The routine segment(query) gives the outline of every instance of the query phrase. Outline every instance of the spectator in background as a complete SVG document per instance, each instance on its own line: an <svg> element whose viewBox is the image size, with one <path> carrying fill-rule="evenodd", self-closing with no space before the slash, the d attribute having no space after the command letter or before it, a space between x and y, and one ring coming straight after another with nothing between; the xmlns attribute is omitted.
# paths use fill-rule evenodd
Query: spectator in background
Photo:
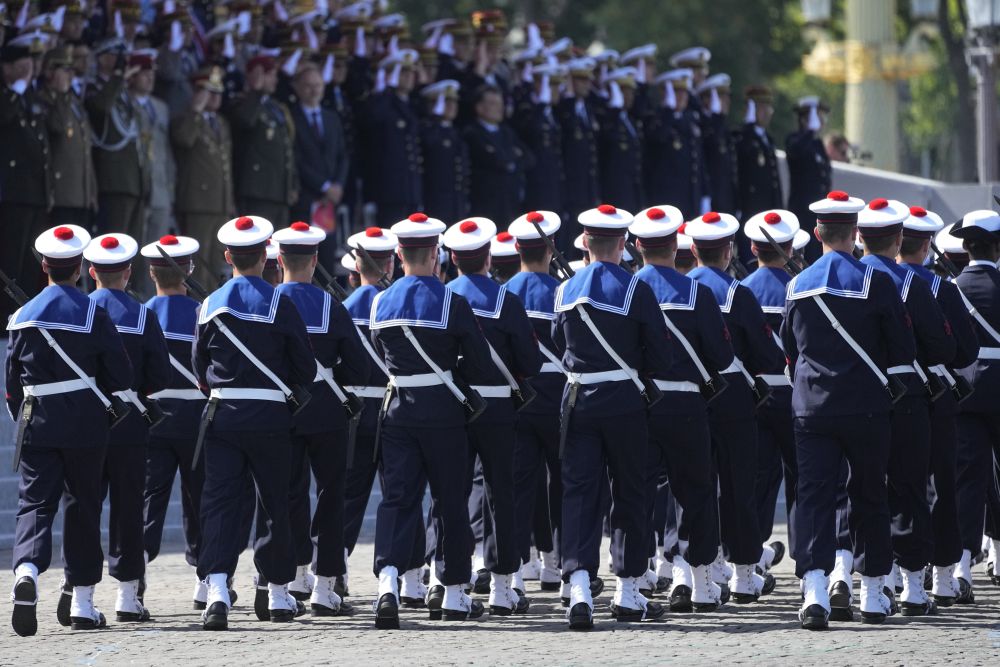
<svg viewBox="0 0 1000 667"><path fill-rule="evenodd" d="M166 15L158 22L162 35L162 45L159 50L158 71L155 93L167 104L171 116L184 112L189 108L193 92L190 81L199 66L193 43L193 28L190 17L185 7L178 2L178 10L172 14Z"/></svg>
<svg viewBox="0 0 1000 667"><path fill-rule="evenodd" d="M738 201L741 215L744 220L764 210L782 208L784 203L779 176L774 141L767 130L774 113L772 91L766 86L750 86L745 89L747 105L743 128L736 135L738 178ZM739 257L746 265L754 265L756 261L750 249L750 242L741 229L737 235Z"/></svg>
<svg viewBox="0 0 1000 667"><path fill-rule="evenodd" d="M822 245L813 236L812 232L816 225L816 216L809 208L810 204L823 198L832 188L830 161L821 137L822 131L829 108L815 96L800 98L795 108L798 121L798 129L786 138L786 151L790 180L789 195L787 208L798 217L801 228L810 234L810 242L804 250L804 255L809 264L815 261L822 255Z"/></svg>
<svg viewBox="0 0 1000 667"><path fill-rule="evenodd" d="M150 168L150 192L145 227L139 238L146 239L158 238L174 229L173 210L176 169L169 136L169 109L164 101L152 95L158 75L157 62L153 56L157 52L149 50L151 66L144 67L128 81L129 94L136 105L139 130Z"/></svg>
<svg viewBox="0 0 1000 667"><path fill-rule="evenodd" d="M851 147L849 141L844 135L838 134L834 134L827 137L825 144L827 154L831 162L838 162L849 163Z"/></svg>
<svg viewBox="0 0 1000 667"><path fill-rule="evenodd" d="M426 109L425 119L422 123L421 136L421 149L423 160L423 174L424 210L429 216L453 223L469 215L469 159L467 147L461 133L453 124L458 113L459 83L454 80L443 80L425 87L421 92Z"/></svg>
<svg viewBox="0 0 1000 667"><path fill-rule="evenodd" d="M569 95L558 103L557 113L562 131L562 146L566 188L566 204L569 216L559 232L564 250L569 248L573 240L582 230L576 219L577 214L599 205L598 154L597 137L599 126L595 112L590 102L593 83L595 62L588 57L568 62L570 78L567 89Z"/></svg>

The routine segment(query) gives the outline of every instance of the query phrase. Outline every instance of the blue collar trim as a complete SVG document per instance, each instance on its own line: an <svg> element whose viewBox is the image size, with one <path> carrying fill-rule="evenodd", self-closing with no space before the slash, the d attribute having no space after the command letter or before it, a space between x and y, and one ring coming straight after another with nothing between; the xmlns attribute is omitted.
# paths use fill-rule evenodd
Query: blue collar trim
<svg viewBox="0 0 1000 667"><path fill-rule="evenodd" d="M241 276L230 280L206 298L200 312L198 323L203 325L220 314L227 313L245 321L273 323L281 294L262 278Z"/></svg>
<svg viewBox="0 0 1000 667"><path fill-rule="evenodd" d="M499 285L489 277L481 275L463 275L447 284L446 288L464 297L469 303L475 316L491 319L498 319L502 310L504 300L507 290L506 286Z"/></svg>
<svg viewBox="0 0 1000 667"><path fill-rule="evenodd" d="M557 313L571 310L580 304L587 303L597 309L616 314L624 315L628 313L633 295L639 280L635 275L630 274L620 267L606 262L592 262L567 281L561 284L556 292L554 309Z"/></svg>
<svg viewBox="0 0 1000 667"><path fill-rule="evenodd" d="M791 280L788 285L787 298L793 300L825 294L847 298L867 299L874 268L860 262L845 252L835 251L826 254Z"/></svg>
<svg viewBox="0 0 1000 667"><path fill-rule="evenodd" d="M653 291L662 310L683 310L690 311L695 310L699 283L671 268L651 265L647 265L635 274L640 279L647 283Z"/></svg>
<svg viewBox="0 0 1000 667"><path fill-rule="evenodd" d="M55 285L51 285L45 288L35 297L26 303L11 316L7 327L10 331L34 327L41 329L62 330L81 333L90 333L92 327L97 304L75 288Z"/></svg>
<svg viewBox="0 0 1000 667"><path fill-rule="evenodd" d="M288 296L296 306L306 326L307 332L311 334L324 334L328 332L329 328L332 299L328 292L313 285L305 283L283 283L276 288L275 292Z"/></svg>
<svg viewBox="0 0 1000 667"><path fill-rule="evenodd" d="M450 312L450 301L453 293L444 286L437 277L427 276L404 276L384 291L375 296L372 302L370 321L370 329L379 329L402 325L440 329L447 329Z"/></svg>

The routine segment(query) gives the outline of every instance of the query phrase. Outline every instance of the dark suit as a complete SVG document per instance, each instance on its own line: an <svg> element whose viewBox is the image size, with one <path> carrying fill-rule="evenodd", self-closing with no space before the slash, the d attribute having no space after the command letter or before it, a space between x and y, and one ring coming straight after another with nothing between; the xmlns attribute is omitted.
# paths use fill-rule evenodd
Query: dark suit
<svg viewBox="0 0 1000 667"><path fill-rule="evenodd" d="M535 164L525 175L526 183L524 205L525 209L554 211L561 214L564 210L566 184L562 159L561 128L553 109L550 105L534 103L529 99L525 99L512 117L512 125L521 140L535 157Z"/></svg>
<svg viewBox="0 0 1000 667"><path fill-rule="evenodd" d="M764 131L765 140L758 133L755 125L745 124L736 134L738 185L738 205L743 220L759 212L769 209L783 207L783 199L777 165L774 140ZM749 241L741 231L737 235L741 259L746 263L753 260Z"/></svg>
<svg viewBox="0 0 1000 667"><path fill-rule="evenodd" d="M505 229L521 211L523 198L523 173L534 164L534 158L528 153L510 128L502 124L491 130L480 122L469 124L465 131L465 138L468 145L471 164L471 207L474 215L486 217L494 221L500 229Z"/></svg>
<svg viewBox="0 0 1000 667"><path fill-rule="evenodd" d="M642 148L643 126L640 121L631 117L627 111L611 109L607 114L601 125L599 136L599 152L601 168L600 191L602 200L631 212L637 212L642 208L643 196L642 171Z"/></svg>
<svg viewBox="0 0 1000 667"><path fill-rule="evenodd" d="M735 214L739 207L737 201L737 169L735 148L732 135L728 129L726 116L722 114L701 113L702 142L703 152L708 178L708 188L711 196L713 211Z"/></svg>
<svg viewBox="0 0 1000 667"><path fill-rule="evenodd" d="M805 257L810 263L819 257L822 251L819 242L814 240L811 233L816 224L816 216L809 209L810 203L823 199L831 189L831 170L830 161L820 137L812 130L800 130L789 135L786 140L786 149L790 180L790 190L787 208L798 217L801 228L810 232L810 242L805 251Z"/></svg>
<svg viewBox="0 0 1000 667"><path fill-rule="evenodd" d="M567 197L566 204L570 215L569 226L564 237L571 242L579 231L579 225L576 221L576 214L599 205L597 135L599 128L595 113L588 102L578 110L575 99L569 98L561 101L557 107L558 115L563 132L562 139Z"/></svg>
<svg viewBox="0 0 1000 667"><path fill-rule="evenodd" d="M452 123L445 123L437 119L429 119L422 123L421 138L423 169L424 210L428 215L451 223L469 215L470 168L468 150L460 131Z"/></svg>
<svg viewBox="0 0 1000 667"><path fill-rule="evenodd" d="M678 112L672 109L662 108L653 116L646 133L645 181L647 196L651 205L668 203L678 207L687 219L691 219L701 212L701 198L707 194L707 177L704 167L700 129L691 111Z"/></svg>
<svg viewBox="0 0 1000 667"><path fill-rule="evenodd" d="M388 226L421 209L423 202L419 119L408 101L401 98L393 89L371 96L368 100L362 120L364 124L364 144L360 152L367 153L368 159L363 161L365 171L364 176L365 200L377 204L377 221L384 226Z"/></svg>

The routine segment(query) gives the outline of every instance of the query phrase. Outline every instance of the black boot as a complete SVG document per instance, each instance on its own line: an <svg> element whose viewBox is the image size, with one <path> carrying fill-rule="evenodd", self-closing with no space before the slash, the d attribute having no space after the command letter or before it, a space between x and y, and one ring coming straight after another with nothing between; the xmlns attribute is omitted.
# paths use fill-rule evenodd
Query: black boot
<svg viewBox="0 0 1000 667"><path fill-rule="evenodd" d="M72 601L72 592L73 588L64 580L57 605L56 615L58 623L62 626L67 627L71 626L70 613Z"/></svg>
<svg viewBox="0 0 1000 667"><path fill-rule="evenodd" d="M442 605L445 593L445 589L443 585L435 585L430 588L427 595L426 606L429 613L429 620L442 620Z"/></svg>
<svg viewBox="0 0 1000 667"><path fill-rule="evenodd" d="M13 594L12 626L17 636L34 636L37 631L37 618L36 614L37 598L37 589L35 581L29 576L22 576L15 584Z"/></svg>
<svg viewBox="0 0 1000 667"><path fill-rule="evenodd" d="M813 604L799 611L799 617L802 629L819 630L828 628L829 614L825 608L817 604Z"/></svg>
<svg viewBox="0 0 1000 667"><path fill-rule="evenodd" d="M580 602L573 606L568 615L569 627L572 630L590 630L594 627L592 609L584 602Z"/></svg>
<svg viewBox="0 0 1000 667"><path fill-rule="evenodd" d="M228 608L224 602L218 601L212 604L205 612L203 616L203 629L209 631L220 631L228 629Z"/></svg>
<svg viewBox="0 0 1000 667"><path fill-rule="evenodd" d="M395 595L391 593L386 593L381 596L376 605L375 612L376 616L375 623L376 628L381 629L399 629L399 607Z"/></svg>

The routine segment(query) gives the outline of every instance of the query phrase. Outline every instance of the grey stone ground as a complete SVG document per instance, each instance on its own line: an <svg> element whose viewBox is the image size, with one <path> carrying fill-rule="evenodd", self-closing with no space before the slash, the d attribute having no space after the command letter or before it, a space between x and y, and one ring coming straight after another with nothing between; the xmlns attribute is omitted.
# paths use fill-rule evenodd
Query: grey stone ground
<svg viewBox="0 0 1000 667"><path fill-rule="evenodd" d="M150 566L147 601L155 620L142 625L112 623L100 632L70 632L55 623L55 605L60 572L52 569L42 578L38 636L18 639L5 623L0 632L0 665L60 664L65 665L145 664L170 665L221 665L408 664L612 665L667 664L869 664L1000 665L1000 589L991 587L976 566L978 605L947 609L938 617L909 620L894 616L883 627L836 623L830 631L819 633L797 630L798 585L788 560L777 568L778 590L764 602L749 606L731 605L712 615L668 615L664 621L632 625L616 624L607 614L613 578L604 574L610 592L599 597L594 632L568 633L556 594L538 592L537 582L527 582L532 606L527 616L456 624L428 621L424 611L403 610L401 631L375 631L370 606L376 583L371 574L372 546L362 543L352 557L351 601L359 608L355 617L276 624L258 622L251 611L251 552L242 557L235 587L242 597L230 617L230 630L225 633L204 633L189 602L194 576L180 553L165 553ZM114 581L106 578L98 588L97 602L113 620ZM11 575L8 571L0 581L4 591L10 590Z"/></svg>

